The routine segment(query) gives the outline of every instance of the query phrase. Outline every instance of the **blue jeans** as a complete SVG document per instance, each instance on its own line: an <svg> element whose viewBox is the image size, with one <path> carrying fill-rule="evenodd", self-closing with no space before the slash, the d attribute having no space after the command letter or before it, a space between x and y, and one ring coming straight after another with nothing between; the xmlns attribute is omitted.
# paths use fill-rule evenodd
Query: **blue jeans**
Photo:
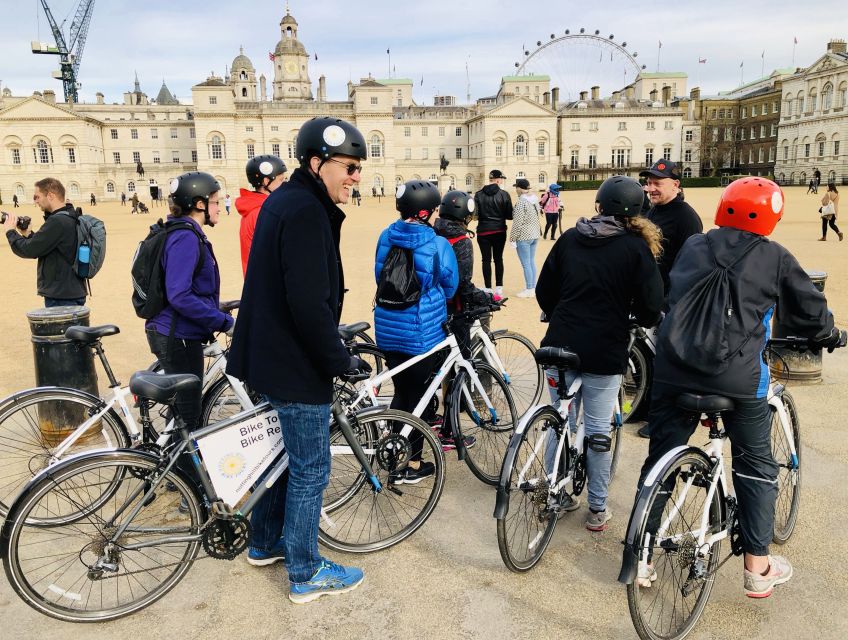
<svg viewBox="0 0 848 640"><path fill-rule="evenodd" d="M583 408L583 418L586 436L599 435L610 436L611 420L621 382L621 375L600 375L567 371L565 377L567 385L571 385L579 373L582 377L582 385L569 410L569 422L573 436L576 431L577 413L582 402ZM611 452L597 452L590 449L586 452L588 457L588 480L587 484L589 508L597 512L606 508L610 475ZM558 401L556 384L558 380L558 373L554 368L545 371L548 381L552 404ZM556 442L552 436L551 445L546 448L546 465L554 461Z"/></svg>
<svg viewBox="0 0 848 640"><path fill-rule="evenodd" d="M258 502L251 514L253 533L252 547L268 552L275 546L285 529L285 560L290 582L294 583L307 581L319 570L322 560L318 547L318 532L323 493L329 481L330 467L329 428L330 404L315 405L280 401L270 397L265 397L278 414L289 462L287 483L281 478Z"/></svg>
<svg viewBox="0 0 848 640"><path fill-rule="evenodd" d="M537 275L535 261L535 253L538 239L527 241L517 241L517 253L523 269L526 289L534 289Z"/></svg>
<svg viewBox="0 0 848 640"><path fill-rule="evenodd" d="M72 299L65 299L45 297L45 307L47 308L65 306L83 306L85 303L85 296Z"/></svg>

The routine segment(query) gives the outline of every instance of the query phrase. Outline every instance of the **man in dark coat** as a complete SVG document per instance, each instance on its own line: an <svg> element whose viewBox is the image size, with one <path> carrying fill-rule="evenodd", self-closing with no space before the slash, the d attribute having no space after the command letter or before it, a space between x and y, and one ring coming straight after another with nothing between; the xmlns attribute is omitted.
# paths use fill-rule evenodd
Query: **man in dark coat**
<svg viewBox="0 0 848 640"><path fill-rule="evenodd" d="M258 217L227 369L228 373L246 381L253 389L263 394L277 411L289 460L288 481L278 480L257 505L251 516L254 533L247 561L254 565L266 565L285 559L291 585L289 599L302 604L329 593L337 593L355 588L364 579L361 569L340 566L321 557L317 543L323 492L328 483L330 467L329 424L334 378L348 371L369 368L360 359L349 355L337 334L344 289L343 271L339 247L341 226L345 216L337 205L346 203L361 177L361 160L367 159L365 139L355 127L341 120L327 117L310 119L298 132L296 154L300 164L289 180L267 197Z"/></svg>
<svg viewBox="0 0 848 640"><path fill-rule="evenodd" d="M476 229L477 242L481 252L484 286L490 292L495 292L498 296L503 296L503 254L507 236L506 220L511 220L513 208L510 195L501 188L506 176L498 169L489 172L489 183L474 195L478 222ZM493 260L495 265L495 288L492 288L491 264Z"/></svg>

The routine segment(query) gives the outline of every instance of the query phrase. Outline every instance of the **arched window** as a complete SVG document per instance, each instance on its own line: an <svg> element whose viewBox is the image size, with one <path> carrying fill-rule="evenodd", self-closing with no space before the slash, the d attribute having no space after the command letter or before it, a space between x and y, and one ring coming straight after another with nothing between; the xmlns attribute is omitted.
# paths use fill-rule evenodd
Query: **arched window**
<svg viewBox="0 0 848 640"><path fill-rule="evenodd" d="M209 147L209 157L213 160L222 160L225 156L225 147L220 136L216 135L213 135L210 140Z"/></svg>
<svg viewBox="0 0 848 640"><path fill-rule="evenodd" d="M814 112L817 107L817 92L815 88L812 88L809 93L809 99L807 109L810 112Z"/></svg>
<svg viewBox="0 0 848 640"><path fill-rule="evenodd" d="M107 182L106 185L106 192L109 194L114 194L115 192L115 186L113 182Z"/></svg>
<svg viewBox="0 0 848 640"><path fill-rule="evenodd" d="M825 85L822 91L822 109L826 111L830 110L832 106L833 88L832 84L829 83Z"/></svg>
<svg viewBox="0 0 848 640"><path fill-rule="evenodd" d="M403 177L399 175L396 175L395 180L396 187L404 183Z"/></svg>
<svg viewBox="0 0 848 640"><path fill-rule="evenodd" d="M381 158L383 155L383 147L381 137L377 134L373 134L370 139L370 152L369 154L370 158Z"/></svg>
<svg viewBox="0 0 848 640"><path fill-rule="evenodd" d="M473 179L473 175L469 174L465 176L465 184L466 188L470 190L473 186L474 181Z"/></svg>
<svg viewBox="0 0 848 640"><path fill-rule="evenodd" d="M25 189L23 184L17 183L15 186L15 195L17 195L19 199L22 199L25 195Z"/></svg>
<svg viewBox="0 0 848 640"><path fill-rule="evenodd" d="M242 88L242 97L248 97L248 92L247 88Z"/></svg>
<svg viewBox="0 0 848 640"><path fill-rule="evenodd" d="M796 115L801 115L804 111L804 101L805 99L803 91L799 91L796 97L796 112L795 110Z"/></svg>
<svg viewBox="0 0 848 640"><path fill-rule="evenodd" d="M683 174L682 174L684 178L690 178L692 175L692 170L690 167L686 167L683 172Z"/></svg>
<svg viewBox="0 0 848 640"><path fill-rule="evenodd" d="M45 164L52 163L53 159L52 149L44 139L37 140L37 142L33 150L34 154L34 159L36 163Z"/></svg>
<svg viewBox="0 0 848 640"><path fill-rule="evenodd" d="M80 189L78 184L74 182L72 182L69 186L69 195L72 197L79 197L80 193Z"/></svg>
<svg viewBox="0 0 848 640"><path fill-rule="evenodd" d="M518 157L522 157L526 156L526 140L524 135L520 134L515 138L514 151L514 155Z"/></svg>
<svg viewBox="0 0 848 640"><path fill-rule="evenodd" d="M378 175L375 175L373 181L373 187L377 189L378 190L382 188L383 186L383 180L382 176Z"/></svg>
<svg viewBox="0 0 848 640"><path fill-rule="evenodd" d="M127 184L127 192L131 194L135 192L136 190L136 186L134 181L129 181Z"/></svg>
<svg viewBox="0 0 848 640"><path fill-rule="evenodd" d="M842 82L839 87L837 93L837 106L843 108L847 106L846 101L848 98L848 83Z"/></svg>
<svg viewBox="0 0 848 640"><path fill-rule="evenodd" d="M546 184L547 182L547 176L545 172L540 172L538 175L538 183L541 184Z"/></svg>
<svg viewBox="0 0 848 640"><path fill-rule="evenodd" d="M431 173L433 174L430 174L429 181L437 181L437 176L435 173Z"/></svg>
<svg viewBox="0 0 848 640"><path fill-rule="evenodd" d="M239 75L239 78L242 80L247 80L247 73L243 70L242 70Z"/></svg>

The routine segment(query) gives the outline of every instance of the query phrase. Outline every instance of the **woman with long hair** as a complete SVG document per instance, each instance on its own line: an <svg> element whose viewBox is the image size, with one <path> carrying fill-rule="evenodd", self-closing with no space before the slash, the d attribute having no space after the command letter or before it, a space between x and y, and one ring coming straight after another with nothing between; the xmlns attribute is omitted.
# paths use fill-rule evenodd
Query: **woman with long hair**
<svg viewBox="0 0 848 640"><path fill-rule="evenodd" d="M844 234L840 231L835 222L838 214L839 194L837 188L834 183L829 183L827 191L822 199L822 206L820 210L821 214L822 236L818 241L826 241L828 225L836 234L841 242Z"/></svg>
<svg viewBox="0 0 848 640"><path fill-rule="evenodd" d="M571 425L575 423L579 403L583 404L586 435L598 442L609 441L610 420L627 362L630 319L633 315L640 326L653 326L658 320L663 301L663 284L656 261L661 252L661 232L653 223L640 216L644 197L641 185L634 179L616 175L603 182L596 195L596 215L590 219L581 218L556 241L542 268L536 287L536 299L550 323L541 345L568 348L580 357L580 371L566 371L566 384L571 384L577 375L582 375L582 386L577 399L572 405ZM610 468L610 453L597 446L588 451L588 513L585 525L591 531L604 531L612 515L607 503ZM552 399L556 398L557 371L547 372ZM575 510L580 504L573 498L566 510Z"/></svg>

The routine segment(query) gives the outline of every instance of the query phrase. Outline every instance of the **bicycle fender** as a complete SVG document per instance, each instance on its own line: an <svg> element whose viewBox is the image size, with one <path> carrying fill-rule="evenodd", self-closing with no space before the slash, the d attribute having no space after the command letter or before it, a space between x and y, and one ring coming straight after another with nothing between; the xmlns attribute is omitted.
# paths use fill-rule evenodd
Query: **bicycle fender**
<svg viewBox="0 0 848 640"><path fill-rule="evenodd" d="M16 404L25 399L32 394L47 391L60 391L74 394L80 397L97 402L102 402L101 398L86 391L74 388L53 385L30 388L16 392L0 400L0 411L4 410L8 404Z"/></svg>
<svg viewBox="0 0 848 640"><path fill-rule="evenodd" d="M634 505L629 518L625 536L621 567L618 579L621 584L632 584L636 577L638 570L638 549L639 543L636 539L639 530L646 515L646 511L653 492L653 485L659 477L663 475L679 456L685 453L691 453L702 456L709 465L709 459L701 448L686 445L681 445L670 450L655 464L646 477L641 486L638 487Z"/></svg>
<svg viewBox="0 0 848 640"><path fill-rule="evenodd" d="M490 336L492 337L505 334L509 332L509 329L498 329L490 332Z"/></svg>

